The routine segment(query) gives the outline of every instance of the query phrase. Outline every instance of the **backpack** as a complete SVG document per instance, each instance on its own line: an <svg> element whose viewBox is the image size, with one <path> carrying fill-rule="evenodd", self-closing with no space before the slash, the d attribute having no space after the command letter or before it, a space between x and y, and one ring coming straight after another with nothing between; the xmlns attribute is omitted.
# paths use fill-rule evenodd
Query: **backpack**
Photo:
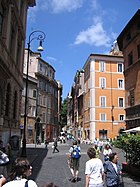
<svg viewBox="0 0 140 187"><path fill-rule="evenodd" d="M71 155L73 159L74 158L77 159L81 157L81 153L79 148L77 147L73 147L73 151Z"/></svg>
<svg viewBox="0 0 140 187"><path fill-rule="evenodd" d="M0 150L0 166L3 166L8 164L9 163L9 159L7 155Z"/></svg>

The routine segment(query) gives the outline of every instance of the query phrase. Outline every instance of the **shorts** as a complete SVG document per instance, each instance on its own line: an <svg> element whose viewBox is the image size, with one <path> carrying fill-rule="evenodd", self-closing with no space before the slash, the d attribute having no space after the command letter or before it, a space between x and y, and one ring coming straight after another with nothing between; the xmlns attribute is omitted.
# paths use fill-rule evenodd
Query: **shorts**
<svg viewBox="0 0 140 187"><path fill-rule="evenodd" d="M89 184L89 187L104 187L104 184L102 183L100 184Z"/></svg>
<svg viewBox="0 0 140 187"><path fill-rule="evenodd" d="M79 167L80 159L71 158L70 167L71 168L75 170L79 170Z"/></svg>

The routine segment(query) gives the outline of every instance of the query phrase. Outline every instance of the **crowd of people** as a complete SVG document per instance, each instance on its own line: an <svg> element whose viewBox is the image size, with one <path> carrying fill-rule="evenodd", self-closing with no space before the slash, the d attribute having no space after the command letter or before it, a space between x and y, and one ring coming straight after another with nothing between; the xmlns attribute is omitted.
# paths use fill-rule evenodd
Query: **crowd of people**
<svg viewBox="0 0 140 187"><path fill-rule="evenodd" d="M89 159L85 164L85 187L101 187L105 186L110 187L119 187L120 183L120 177L122 173L121 170L121 166L118 160L118 156L117 153L113 152L111 147L109 143L102 145L96 138L93 143L87 151L87 156L88 154ZM8 176L7 177L1 169L0 182L0 187L37 187L37 186L36 182L32 180L28 180L28 178L32 173L32 168L29 162L26 158L17 158L14 163ZM68 160L68 166L70 170L72 176L69 180L74 183L81 180L78 175L79 175L79 171L81 154L81 150L79 141L75 140L74 140L72 145L69 149ZM59 152L57 143L58 139L57 138L54 140L53 149L53 153L55 153L55 151ZM53 182L51 183L47 184L43 187L57 187ZM4 153L5 152L6 152L2 145L2 141L0 141L0 152ZM6 166L9 161L8 159L6 163L0 166ZM103 158L101 161L100 157L102 152ZM0 154L0 159L2 159L1 155Z"/></svg>

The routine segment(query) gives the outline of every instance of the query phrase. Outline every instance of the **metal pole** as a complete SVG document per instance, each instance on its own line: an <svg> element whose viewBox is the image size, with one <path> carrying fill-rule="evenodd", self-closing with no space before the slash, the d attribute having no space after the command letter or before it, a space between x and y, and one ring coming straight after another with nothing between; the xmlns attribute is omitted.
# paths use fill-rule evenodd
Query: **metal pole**
<svg viewBox="0 0 140 187"><path fill-rule="evenodd" d="M29 64L29 60L30 46L30 42L29 40L28 46L27 61L27 68L26 75L26 79L25 86L26 84L25 91L25 101L24 116L24 125L23 138L22 147L22 151L21 155L22 157L26 157L26 133L27 119L27 110L28 96L28 78Z"/></svg>

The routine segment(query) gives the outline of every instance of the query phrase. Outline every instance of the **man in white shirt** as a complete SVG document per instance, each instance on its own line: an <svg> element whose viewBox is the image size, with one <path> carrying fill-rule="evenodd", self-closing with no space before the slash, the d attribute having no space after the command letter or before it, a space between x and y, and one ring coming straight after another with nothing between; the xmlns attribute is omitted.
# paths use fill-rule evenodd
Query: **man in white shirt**
<svg viewBox="0 0 140 187"><path fill-rule="evenodd" d="M96 150L93 148L89 148L87 152L88 156L89 156L90 160L86 162L85 172L86 178L86 183L85 187L103 187L104 181L104 170L102 161L98 158L96 158Z"/></svg>

